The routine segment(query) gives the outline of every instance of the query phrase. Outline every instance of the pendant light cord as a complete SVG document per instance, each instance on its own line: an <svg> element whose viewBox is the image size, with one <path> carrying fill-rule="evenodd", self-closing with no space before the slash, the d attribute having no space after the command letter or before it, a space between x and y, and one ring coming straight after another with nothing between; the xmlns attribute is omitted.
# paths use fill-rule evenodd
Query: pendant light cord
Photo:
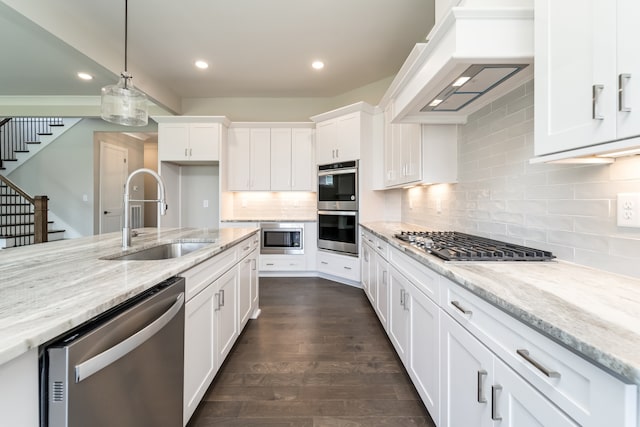
<svg viewBox="0 0 640 427"><path fill-rule="evenodd" d="M125 51L124 66L124 70L126 73L127 69L127 51L128 31L128 0L125 0L125 48L124 53Z"/></svg>

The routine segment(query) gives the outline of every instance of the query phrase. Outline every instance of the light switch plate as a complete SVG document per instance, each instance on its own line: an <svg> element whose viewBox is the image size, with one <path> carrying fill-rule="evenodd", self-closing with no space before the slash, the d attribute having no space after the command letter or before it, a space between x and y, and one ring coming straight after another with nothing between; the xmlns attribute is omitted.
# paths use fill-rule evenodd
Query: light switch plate
<svg viewBox="0 0 640 427"><path fill-rule="evenodd" d="M640 193L619 193L617 196L617 225L621 227L633 227L640 228Z"/></svg>

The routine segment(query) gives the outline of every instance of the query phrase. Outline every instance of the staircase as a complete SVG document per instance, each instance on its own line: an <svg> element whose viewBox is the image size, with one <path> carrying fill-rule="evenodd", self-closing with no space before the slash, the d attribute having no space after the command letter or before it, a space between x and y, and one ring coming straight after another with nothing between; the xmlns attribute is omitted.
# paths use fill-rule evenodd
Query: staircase
<svg viewBox="0 0 640 427"><path fill-rule="evenodd" d="M31 197L5 176L12 171L43 146L43 138L50 138L46 143L51 142L55 137L53 129L63 127L68 119L56 118L31 118L19 117L0 119L0 249L27 245L62 239L66 230L56 230L52 221L48 221L48 198L44 196ZM71 126L80 120L72 121Z"/></svg>
<svg viewBox="0 0 640 427"><path fill-rule="evenodd" d="M58 230L53 227L53 221L48 221L48 197L42 196L30 197L6 178L0 175L0 249L22 246L56 240L63 239L65 230Z"/></svg>

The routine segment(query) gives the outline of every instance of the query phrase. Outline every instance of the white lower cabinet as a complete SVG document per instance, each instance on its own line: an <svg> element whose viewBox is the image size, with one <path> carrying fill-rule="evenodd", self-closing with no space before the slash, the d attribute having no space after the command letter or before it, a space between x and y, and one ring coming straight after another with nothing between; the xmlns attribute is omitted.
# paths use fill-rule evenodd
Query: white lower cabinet
<svg viewBox="0 0 640 427"><path fill-rule="evenodd" d="M217 306L215 310L217 314L215 321L216 325L217 338L216 342L217 354L220 366L233 346L239 334L238 307L237 308L239 274L237 269L232 269L214 283L214 288Z"/></svg>
<svg viewBox="0 0 640 427"><path fill-rule="evenodd" d="M197 407L214 377L218 367L216 323L217 295L215 291L215 286L211 285L187 302L185 307L184 368L184 397L183 420L185 425Z"/></svg>
<svg viewBox="0 0 640 427"><path fill-rule="evenodd" d="M258 310L258 291L257 260L259 239L256 234L243 241L239 244L195 266L181 274L186 280L187 300L185 307L184 376L183 403L183 423L186 425L247 322Z"/></svg>
<svg viewBox="0 0 640 427"><path fill-rule="evenodd" d="M443 313L442 320L442 339L443 383L441 425L449 427L488 426L533 427L538 426L561 427L575 427L580 426L498 358L469 332L449 316Z"/></svg>
<svg viewBox="0 0 640 427"><path fill-rule="evenodd" d="M388 325L388 316L389 310L388 303L389 299L388 295L389 289L389 268L387 260L383 258L380 254L376 253L375 256L375 280L376 282L375 286L376 292L375 305L375 309L384 328L386 329Z"/></svg>
<svg viewBox="0 0 640 427"><path fill-rule="evenodd" d="M5 363L0 365L0 425L16 427L35 427L39 425L39 387L38 348L34 348Z"/></svg>
<svg viewBox="0 0 640 427"><path fill-rule="evenodd" d="M375 295L372 286L371 278L374 271L375 259L374 250L368 243L363 240L361 248L362 252L361 273L361 282L366 295L372 305L375 306Z"/></svg>
<svg viewBox="0 0 640 427"><path fill-rule="evenodd" d="M389 270L389 317L388 334L396 350L433 420L438 424L440 399L440 356L439 351L440 311L438 306L425 295L398 270L390 265Z"/></svg>
<svg viewBox="0 0 640 427"><path fill-rule="evenodd" d="M408 342L409 336L409 318L406 303L405 296L410 285L408 280L396 269L390 266L389 307L389 316L388 335L401 360L406 364Z"/></svg>
<svg viewBox="0 0 640 427"><path fill-rule="evenodd" d="M240 327L241 331L251 317L256 307L254 303L257 299L257 256L258 250L254 249L244 260L239 263L239 277L238 300Z"/></svg>
<svg viewBox="0 0 640 427"><path fill-rule="evenodd" d="M401 250L386 246L382 240L363 229L362 250L362 270L363 286L377 315L383 306L379 301L381 281L376 279L380 258L385 262L388 279L387 334L427 409L438 427L540 427L599 427L603 426L640 427L638 416L638 391L636 385L625 383L460 286L425 266Z"/></svg>
<svg viewBox="0 0 640 427"><path fill-rule="evenodd" d="M322 251L318 251L317 256L317 268L319 272L339 279L341 278L351 282L360 282L360 265L358 257L336 254Z"/></svg>

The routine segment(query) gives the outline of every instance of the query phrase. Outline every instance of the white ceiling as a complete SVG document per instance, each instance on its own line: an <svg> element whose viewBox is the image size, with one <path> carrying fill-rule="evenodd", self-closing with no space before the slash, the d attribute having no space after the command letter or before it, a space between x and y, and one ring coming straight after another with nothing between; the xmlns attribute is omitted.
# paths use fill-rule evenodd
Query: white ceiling
<svg viewBox="0 0 640 427"><path fill-rule="evenodd" d="M181 98L206 97L332 97L394 75L399 69L416 42L423 42L433 24L434 0L187 0L183 1L129 0L129 69L134 74L134 83L159 103L176 111ZM122 71L124 64L124 0L0 0L0 38L3 42L0 52L0 95L97 95L101 86L115 82L114 74ZM76 71L86 71L96 76L92 83L80 82L75 75ZM193 64L197 58L210 62L209 70L197 70ZM314 71L309 65L316 59L322 59L326 65L322 71Z"/></svg>

